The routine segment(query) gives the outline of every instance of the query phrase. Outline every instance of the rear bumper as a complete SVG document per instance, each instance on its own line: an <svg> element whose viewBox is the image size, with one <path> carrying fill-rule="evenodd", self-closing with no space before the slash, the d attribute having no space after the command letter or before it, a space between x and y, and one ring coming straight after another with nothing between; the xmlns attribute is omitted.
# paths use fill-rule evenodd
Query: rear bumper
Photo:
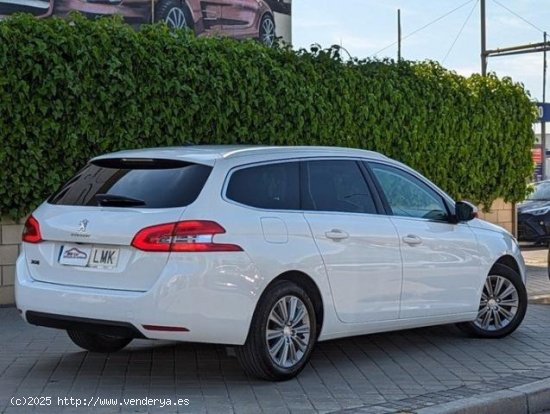
<svg viewBox="0 0 550 414"><path fill-rule="evenodd" d="M32 311L27 311L24 316L29 323L34 325L66 330L75 329L99 334L123 337L128 338L145 338L137 328L131 324L121 322L83 318L45 313Z"/></svg>
<svg viewBox="0 0 550 414"><path fill-rule="evenodd" d="M18 259L16 266L15 294L17 307L21 310L23 316L29 323L61 329L99 329L113 332L114 327L125 327L122 333L141 338L240 345L245 342L259 292L258 283L262 280L248 276L259 274L245 253L231 256L232 267L224 266L224 255L205 255L192 258L185 256L169 262L152 289L146 292L127 291L70 286L37 281L30 277L23 252ZM182 275L182 270L191 259L194 263L194 269L203 270L190 275Z"/></svg>

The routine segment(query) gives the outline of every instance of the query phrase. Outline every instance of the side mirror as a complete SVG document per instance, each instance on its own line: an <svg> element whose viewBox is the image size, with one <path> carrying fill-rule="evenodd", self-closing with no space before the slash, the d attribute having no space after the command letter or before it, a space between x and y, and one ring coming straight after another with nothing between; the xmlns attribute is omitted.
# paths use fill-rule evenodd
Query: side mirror
<svg viewBox="0 0 550 414"><path fill-rule="evenodd" d="M462 222L469 221L477 217L478 212L477 207L469 202L465 201L458 201L455 205L455 216L456 222Z"/></svg>

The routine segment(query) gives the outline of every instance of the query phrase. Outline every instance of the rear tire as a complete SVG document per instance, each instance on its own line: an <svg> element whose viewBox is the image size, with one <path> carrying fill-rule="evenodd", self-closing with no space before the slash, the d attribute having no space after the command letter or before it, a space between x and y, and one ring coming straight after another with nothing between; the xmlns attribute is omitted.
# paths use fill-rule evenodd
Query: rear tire
<svg viewBox="0 0 550 414"><path fill-rule="evenodd" d="M307 293L299 286L291 282L283 280L274 283L261 298L253 317L248 337L244 345L236 348L236 355L242 367L248 374L261 379L278 381L291 379L303 369L309 360L318 335L316 317L313 304Z"/></svg>
<svg viewBox="0 0 550 414"><path fill-rule="evenodd" d="M506 266L499 264L495 264L487 278L484 286L479 308L478 315L475 321L457 324L458 327L469 335L481 338L500 338L508 335L515 331L523 320L526 312L528 299L526 289L520 275L514 270Z"/></svg>
<svg viewBox="0 0 550 414"><path fill-rule="evenodd" d="M67 330L68 335L75 344L80 347L91 352L108 353L116 352L122 349L132 341L132 338L115 337L87 332L76 330Z"/></svg>

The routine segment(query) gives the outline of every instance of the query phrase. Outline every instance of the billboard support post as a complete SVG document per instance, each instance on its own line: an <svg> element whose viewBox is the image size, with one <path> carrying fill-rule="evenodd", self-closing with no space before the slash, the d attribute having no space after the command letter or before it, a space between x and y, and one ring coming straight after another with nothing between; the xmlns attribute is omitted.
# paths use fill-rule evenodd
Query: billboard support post
<svg viewBox="0 0 550 414"><path fill-rule="evenodd" d="M543 117L541 121L541 153L542 159L541 163L542 171L541 170L542 179L545 180L546 178L546 122ZM544 51L543 66L543 84L542 99L544 105L546 102L546 86L547 64L547 51L545 47ZM544 45L547 41L547 32L544 32Z"/></svg>
<svg viewBox="0 0 550 414"><path fill-rule="evenodd" d="M487 70L487 60L486 37L486 4L485 0L480 0L480 10L481 18L480 16L481 24L481 72L482 76L486 76Z"/></svg>
<svg viewBox="0 0 550 414"><path fill-rule="evenodd" d="M401 14L400 9L397 10L398 26L398 63L401 59L401 52L402 40L401 21Z"/></svg>

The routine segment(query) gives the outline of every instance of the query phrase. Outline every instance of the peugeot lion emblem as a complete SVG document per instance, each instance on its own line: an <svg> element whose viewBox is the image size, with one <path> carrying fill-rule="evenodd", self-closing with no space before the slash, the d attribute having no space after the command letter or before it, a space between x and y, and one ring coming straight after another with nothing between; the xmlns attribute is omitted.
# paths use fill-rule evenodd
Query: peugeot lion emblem
<svg viewBox="0 0 550 414"><path fill-rule="evenodd" d="M87 228L87 226L89 222L87 219L84 219L80 221L79 226L79 230L77 230L81 233L85 233Z"/></svg>

